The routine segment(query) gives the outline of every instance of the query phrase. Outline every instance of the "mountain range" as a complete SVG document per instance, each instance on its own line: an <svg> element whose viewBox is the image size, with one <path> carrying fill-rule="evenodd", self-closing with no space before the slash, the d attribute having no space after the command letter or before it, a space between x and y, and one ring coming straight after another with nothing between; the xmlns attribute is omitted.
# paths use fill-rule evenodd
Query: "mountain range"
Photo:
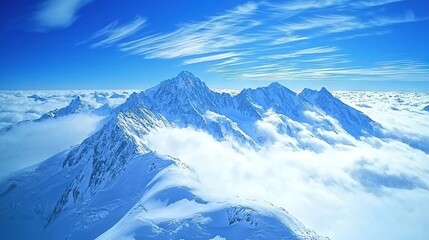
<svg viewBox="0 0 429 240"><path fill-rule="evenodd" d="M199 180L193 169L178 158L161 155L148 147L146 136L150 133L162 128L188 127L206 132L219 141L233 141L258 151L270 139L254 126L260 122L266 120L267 116L276 116L276 130L296 140L290 147L300 149L312 147L300 137L300 132L310 130L313 137L325 142L334 143L341 140L335 138L327 139L325 132L344 133L355 138L377 135L381 126L361 112L343 103L324 88L319 91L304 89L299 95L278 83L255 89L245 89L236 95L215 92L209 89L206 84L189 72L183 71L177 76L139 93L134 93L121 105L107 111L107 121L101 129L78 145L57 154L37 165L20 171L0 183L0 223L3 229L0 233L0 239L95 239L312 239L327 239L307 228L284 209L271 204L237 197L232 199L226 197L220 202L202 198L194 189ZM44 114L40 119L50 118L83 111L94 111L92 107L86 104L78 97L65 108Z"/></svg>

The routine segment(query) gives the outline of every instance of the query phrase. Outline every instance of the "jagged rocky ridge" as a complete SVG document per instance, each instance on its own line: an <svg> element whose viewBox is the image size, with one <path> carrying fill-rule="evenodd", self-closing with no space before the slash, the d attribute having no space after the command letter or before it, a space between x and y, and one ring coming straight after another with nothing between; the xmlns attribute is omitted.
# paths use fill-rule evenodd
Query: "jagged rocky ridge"
<svg viewBox="0 0 429 240"><path fill-rule="evenodd" d="M254 129L254 124L271 112L278 113L282 120L278 127L293 137L299 129L293 129L293 121L306 123L317 129L326 129L334 131L346 131L355 137L371 134L377 130L378 125L362 113L346 105L334 97L325 89L319 91L305 90L299 95L277 83L261 88L244 90L236 96L211 91L203 82L188 72L182 72L177 76L143 92L132 94L126 102L112 111L110 119L102 129L79 145L57 155L36 166L18 173L0 184L0 224L7 230L0 233L2 239L23 239L36 236L45 239L67 238L72 239L114 239L132 236L138 239L158 238L187 239L191 238L208 239L218 236L229 238L264 239L323 239L307 229L284 210L265 203L256 204L245 199L239 199L229 202L209 202L194 194L193 187L198 178L189 166L172 157L158 155L147 147L145 135L158 128L174 126L185 127L189 126L206 131L220 141L229 136L256 149L266 140ZM310 118L306 111L321 116L328 115L339 122Z"/></svg>

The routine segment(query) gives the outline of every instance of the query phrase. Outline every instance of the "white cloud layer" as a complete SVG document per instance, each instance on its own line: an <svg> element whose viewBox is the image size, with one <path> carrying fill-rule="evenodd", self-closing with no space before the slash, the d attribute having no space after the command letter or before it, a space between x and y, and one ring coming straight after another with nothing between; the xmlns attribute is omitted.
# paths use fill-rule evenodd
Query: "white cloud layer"
<svg viewBox="0 0 429 240"><path fill-rule="evenodd" d="M38 163L59 152L68 148L73 145L78 144L96 130L102 122L101 117L89 114L80 114L72 115L56 119L52 119L41 122L21 122L27 120L33 120L52 110L65 107L77 96L95 107L100 107L106 103L113 107L122 103L133 92L121 90L83 91L0 91L0 178L4 177L15 171ZM2 128L12 127L6 131Z"/></svg>
<svg viewBox="0 0 429 240"><path fill-rule="evenodd" d="M425 107L429 105L429 93L409 93L387 92L336 92L335 95L346 103L360 110L376 121L382 123L386 134L391 137L397 138L429 153L429 134L429 113L421 110Z"/></svg>
<svg viewBox="0 0 429 240"><path fill-rule="evenodd" d="M37 119L47 112L67 106L76 96L80 96L85 101L95 107L100 107L106 103L112 106L116 106L124 102L127 97L134 91L132 90L103 90L99 91L93 90L80 90L76 91L64 90L36 91L0 91L0 128L11 126L21 121Z"/></svg>
<svg viewBox="0 0 429 240"><path fill-rule="evenodd" d="M258 151L241 146L233 141L218 142L206 133L189 128L183 129L165 129L151 133L148 137L149 147L161 153L177 157L193 168L199 177L201 185L196 188L203 197L220 201L226 197L233 198L237 196L271 202L286 209L309 227L324 235L337 239L426 239L429 218L426 213L429 206L429 157L427 153L403 143L401 138L392 139L366 138L359 140L354 139L344 133L320 132L325 139L334 138L337 144L331 144L312 137L311 132L304 130L309 127L298 123L292 123L303 130L299 132L299 140L307 143L308 149L300 150L291 147L296 140L279 132L275 125L278 120L273 114L257 124L255 128L270 141ZM414 93L392 95L381 93L374 93L375 99L366 103L362 110L383 112L382 116L376 119L386 126L388 132L404 133L416 137L417 141L425 141L423 134L429 132L429 125L425 124L428 114L421 111L421 107L429 102L427 94L416 97ZM372 93L342 93L342 98L366 100L371 98ZM391 108L386 109L382 102L389 104L394 101L401 106L398 115L388 116L395 111ZM400 117L402 124L392 129L393 119L411 108L414 113ZM378 95L391 99L393 101L382 101ZM354 94L367 94L366 98L359 98ZM417 132L424 133L416 136Z"/></svg>
<svg viewBox="0 0 429 240"><path fill-rule="evenodd" d="M80 143L89 136L100 126L102 118L99 116L84 114L78 114L55 119L51 119L41 122L26 122L4 133L0 134L0 178L6 177L13 172L18 170L38 163L61 151L65 150L72 146Z"/></svg>

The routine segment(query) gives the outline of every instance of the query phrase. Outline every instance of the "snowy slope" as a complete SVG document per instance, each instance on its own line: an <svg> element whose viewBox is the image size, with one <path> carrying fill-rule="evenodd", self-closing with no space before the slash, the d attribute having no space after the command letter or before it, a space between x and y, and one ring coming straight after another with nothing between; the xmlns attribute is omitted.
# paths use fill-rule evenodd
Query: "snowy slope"
<svg viewBox="0 0 429 240"><path fill-rule="evenodd" d="M381 127L367 116L361 112L347 105L336 98L325 88L323 87L320 91L316 91L308 89L304 89L299 95L303 100L320 109L330 116L338 120L341 125L347 132L356 137L358 137L366 133L373 134L375 133L377 127Z"/></svg>
<svg viewBox="0 0 429 240"><path fill-rule="evenodd" d="M255 204L240 204L209 202L196 196L192 191L193 183L198 180L191 169L177 159L158 155L150 151L144 144L144 134L153 129L168 124L162 116L157 116L139 106L139 100L134 94L122 107L121 111L97 133L75 148L57 155L39 165L19 173L1 184L1 225L6 227L6 231L2 231L2 237L8 239L25 239L34 236L45 239L69 238L74 239L91 239L101 235L100 239L125 238L132 236L143 239L165 237L176 239L183 238L193 238L208 239L218 235L234 238L246 233L251 238L259 239L263 238L320 239L319 236L303 227L300 223L287 213L274 207ZM27 231L18 231L18 229L27 229Z"/></svg>
<svg viewBox="0 0 429 240"><path fill-rule="evenodd" d="M373 133L379 125L363 114L338 100L325 89L318 91L306 90L298 94L277 83L258 89L245 89L236 95L213 92L199 79L188 72L181 72L177 77L164 81L158 85L143 92L132 94L125 103L110 111L109 121L96 133L77 146L58 154L38 165L22 171L0 183L0 224L6 230L0 232L0 239L27 239L35 236L42 239L92 239L98 237L102 239L134 238L209 239L217 236L229 239L323 239L318 235L307 229L286 211L272 205L240 198L217 201L203 199L194 189L199 180L193 169L174 157L160 155L150 149L147 144L146 135L161 128L190 127L207 132L220 141L228 139L257 149L268 140L255 126L266 121L273 121L278 130L294 139L293 147L306 149L309 145L300 136L300 131L311 131L314 137L329 143L322 131L346 132L355 137ZM57 117L94 109L78 97L68 107L52 112L44 117Z"/></svg>

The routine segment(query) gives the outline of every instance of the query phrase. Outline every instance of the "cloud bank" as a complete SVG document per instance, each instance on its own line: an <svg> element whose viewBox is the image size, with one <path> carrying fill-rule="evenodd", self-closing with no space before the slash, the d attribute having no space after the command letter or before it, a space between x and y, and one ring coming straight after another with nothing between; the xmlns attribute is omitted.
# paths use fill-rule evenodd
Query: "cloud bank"
<svg viewBox="0 0 429 240"><path fill-rule="evenodd" d="M24 123L14 128L7 132L0 135L0 178L5 177L17 170L36 164L50 157L55 154L81 142L86 138L93 134L102 124L102 118L99 116L84 114L77 114L56 119L51 119L41 122L30 122Z"/></svg>
<svg viewBox="0 0 429 240"><path fill-rule="evenodd" d="M323 235L336 239L425 239L427 235L426 227L429 223L429 218L426 213L429 205L429 154L404 142L404 138L364 138L357 140L344 133L324 132L319 133L326 141L314 138L307 126L294 123L295 127L301 128L298 138L306 143L306 148L301 149L293 148L295 139L280 131L276 125L276 119L274 114L255 124L255 129L269 141L258 151L240 145L234 140L219 142L205 132L189 128L162 129L149 135L147 139L150 148L160 153L177 157L193 168L199 178L200 184L196 186L196 191L206 198L219 201L229 198L233 200L235 196L269 202L284 208L310 228ZM406 134L415 136L416 141L425 142L425 138L409 132L407 124L414 122L416 131L429 132L429 126L420 122L429 115L417 111L410 120L403 119L403 127L387 128L387 132L395 131L397 135ZM395 110L385 110L376 98L361 109L384 111L384 116ZM399 109L410 108L422 99L417 97L413 102L402 101ZM356 94L367 94L371 99L371 93L349 93L343 93L343 98L360 99ZM389 126L389 117L381 117L380 122ZM406 98L407 94L398 94L399 98ZM418 110L424 101L414 108ZM330 139L335 139L334 143L328 143ZM390 96L396 102L397 97ZM415 95L410 93L410 100ZM423 99L428 98L422 94Z"/></svg>
<svg viewBox="0 0 429 240"><path fill-rule="evenodd" d="M280 141L288 141L283 138L257 152L249 149L226 142L218 142L205 133L189 129L167 129L149 136L149 146L159 152L177 157L193 168L199 177L201 185L196 187L199 194L210 199L221 201L226 197L233 198L235 196L269 202L285 208L309 227L320 233L336 239L424 239L426 235L426 227L429 222L428 216L423 213L429 206L428 202L429 198L428 189L429 180L427 163L429 156L398 141L385 142L377 139L368 139L361 142L355 142L355 146L342 145L325 147L324 151L317 153L309 150L295 151L290 150Z"/></svg>
<svg viewBox="0 0 429 240"><path fill-rule="evenodd" d="M0 91L0 129L5 127L12 126L22 121L37 119L47 112L67 106L75 97L79 96L91 105L95 107L100 107L104 104L108 104L111 106L116 106L124 102L127 97L134 91L132 90L103 90L99 91L95 90L78 90L80 91L60 90L39 91Z"/></svg>
<svg viewBox="0 0 429 240"><path fill-rule="evenodd" d="M103 119L99 116L88 114L77 114L55 119L51 119L41 122L33 122L31 121L52 110L62 108L68 105L72 99L79 96L94 107L100 107L104 104L108 104L111 106L116 106L124 102L127 97L133 92L131 91L118 90L86 91L57 91L0 91L0 178L4 177L15 171L38 163L59 152L79 143L96 131L103 123ZM11 127L8 131L1 129Z"/></svg>

